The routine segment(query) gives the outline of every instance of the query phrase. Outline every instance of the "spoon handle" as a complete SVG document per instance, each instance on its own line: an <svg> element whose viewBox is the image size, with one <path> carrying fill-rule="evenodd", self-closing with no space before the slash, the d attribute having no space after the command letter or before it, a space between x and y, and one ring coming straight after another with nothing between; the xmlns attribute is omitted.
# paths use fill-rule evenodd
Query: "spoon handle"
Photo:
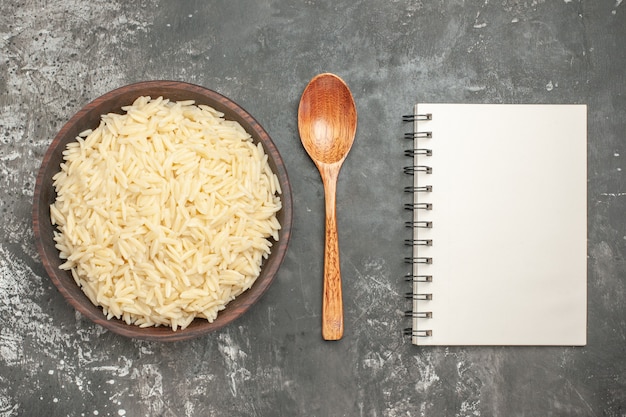
<svg viewBox="0 0 626 417"><path fill-rule="evenodd" d="M336 190L339 165L325 169L322 177L324 185L325 199L325 241L324 264L323 300L322 311L322 335L324 340L338 340L342 338L343 334L343 315L342 288L340 267L338 233L337 229L336 208Z"/></svg>

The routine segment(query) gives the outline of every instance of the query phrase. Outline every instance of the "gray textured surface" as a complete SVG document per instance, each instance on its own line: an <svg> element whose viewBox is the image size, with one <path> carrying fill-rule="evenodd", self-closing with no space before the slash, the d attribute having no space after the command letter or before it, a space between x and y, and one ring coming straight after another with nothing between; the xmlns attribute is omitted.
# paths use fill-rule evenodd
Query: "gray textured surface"
<svg viewBox="0 0 626 417"><path fill-rule="evenodd" d="M228 1L200 2L36 0L0 0L0 172L2 227L0 246L0 415L107 416L595 416L626 417L626 170L626 5L620 0L487 0ZM248 314L221 331L193 341L163 344L128 340L102 330L75 313L52 286L34 249L30 212L36 171L49 142L65 121L84 104L114 87L147 79L175 79L199 84L227 95L247 109L266 127L285 159L294 188L295 217L292 244L276 283ZM432 101L531 103L585 103L589 105L588 224L588 346L581 348L415 348L400 333L407 323L401 312L406 308L403 258L406 254L402 187L411 181L402 174L405 125L399 121L417 99ZM324 70L340 74L352 88L360 116L356 141L340 175L338 205L346 316L346 336L339 343L325 343L320 338L323 196L318 174L302 148L297 135L296 110L300 94L310 78Z"/></svg>

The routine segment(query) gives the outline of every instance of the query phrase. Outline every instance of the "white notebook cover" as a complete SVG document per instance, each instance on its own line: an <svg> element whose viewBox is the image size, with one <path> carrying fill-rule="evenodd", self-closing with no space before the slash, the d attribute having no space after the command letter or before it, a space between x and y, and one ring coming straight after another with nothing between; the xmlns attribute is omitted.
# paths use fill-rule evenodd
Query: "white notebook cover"
<svg viewBox="0 0 626 417"><path fill-rule="evenodd" d="M432 294L432 300L413 300L413 312L432 312L432 318L413 318L412 343L420 345L585 345L587 329L587 196L587 109L585 105L431 104L416 104L415 114L432 114L432 120L414 122L416 132L432 132L432 138L415 138L415 147L433 150L431 156L414 155L414 164L432 167L432 173L414 172L415 186L432 185L432 192L414 192L414 203L432 203L432 210L414 209L414 221L432 221L432 228L414 228L414 239L432 239L432 246L413 246L413 257L432 258L432 264L413 264L413 275L432 275L432 282L413 282L413 294ZM430 336L418 336L429 329Z"/></svg>

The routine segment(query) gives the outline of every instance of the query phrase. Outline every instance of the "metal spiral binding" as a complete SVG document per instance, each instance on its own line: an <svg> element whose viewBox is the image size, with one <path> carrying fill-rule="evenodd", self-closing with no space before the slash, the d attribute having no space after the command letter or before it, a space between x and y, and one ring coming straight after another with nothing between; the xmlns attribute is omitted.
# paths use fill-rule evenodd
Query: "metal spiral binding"
<svg viewBox="0 0 626 417"><path fill-rule="evenodd" d="M411 310L409 310L404 312L404 316L406 317L415 318L432 318L432 312L414 312Z"/></svg>
<svg viewBox="0 0 626 417"><path fill-rule="evenodd" d="M404 155L410 157L414 157L418 155L428 156L432 156L432 150L430 149L424 149L418 148L420 149L409 149L404 151Z"/></svg>
<svg viewBox="0 0 626 417"><path fill-rule="evenodd" d="M432 300L432 294L428 293L422 294L416 294L412 292L408 292L405 294L405 298L415 300L428 301Z"/></svg>
<svg viewBox="0 0 626 417"><path fill-rule="evenodd" d="M408 193L423 192L432 192L432 186L428 185L426 186L408 186L404 188L404 191Z"/></svg>
<svg viewBox="0 0 626 417"><path fill-rule="evenodd" d="M431 275L415 275L411 273L409 273L405 275L405 281L414 283L417 282L432 282L433 279Z"/></svg>
<svg viewBox="0 0 626 417"><path fill-rule="evenodd" d="M433 262L432 258L428 257L405 257L405 263L412 264L432 264Z"/></svg>
<svg viewBox="0 0 626 417"><path fill-rule="evenodd" d="M406 133L404 134L404 138L409 140L418 139L427 139L432 138L432 132L428 131L423 131L425 132L412 132Z"/></svg>
<svg viewBox="0 0 626 417"><path fill-rule="evenodd" d="M432 206L433 207L431 203L407 203L403 206L408 210L432 210Z"/></svg>
<svg viewBox="0 0 626 417"><path fill-rule="evenodd" d="M405 245L410 246L417 246L415 245L422 246L432 246L432 240L430 239L405 239Z"/></svg>
<svg viewBox="0 0 626 417"><path fill-rule="evenodd" d="M407 221L406 223L405 221L405 226L409 228L432 228L432 224L434 224L430 221Z"/></svg>
<svg viewBox="0 0 626 417"><path fill-rule="evenodd" d="M420 337L428 337L432 336L432 330L418 330L410 328L405 328L403 334L407 336Z"/></svg>
<svg viewBox="0 0 626 417"><path fill-rule="evenodd" d="M404 167L404 173L407 174L411 175L415 173L416 172L424 172L427 174L432 174L432 167L420 165L413 165L415 166L410 166Z"/></svg>
<svg viewBox="0 0 626 417"><path fill-rule="evenodd" d="M414 164L403 168L405 174L412 175L419 173L432 174L432 166L415 164L416 158L429 157L433 154L432 149L419 147L414 147L404 151L404 156L413 158ZM414 270L405 275L405 280L413 285L417 283L429 283L433 281L432 275L416 275ZM426 139L432 139L433 135L431 131L418 131L416 122L413 132L403 134L406 140ZM405 317L416 319L429 319L433 317L432 311L417 311L409 310L404 313ZM433 191L432 185L414 185L403 188L405 193L428 193ZM406 336L417 337L432 337L432 330L423 330L411 328L406 328L403 332ZM412 291L405 294L406 298L414 301L429 301L433 298L431 293L419 293ZM406 210L432 210L432 203L413 202L404 204ZM403 116L403 121L412 122L432 120L432 114L415 114ZM431 221L414 220L405 222L405 226L411 228L425 228L430 229L433 225ZM405 239L405 246L432 246L434 242L430 239ZM411 264L432 264L433 260L431 257L405 257L405 262Z"/></svg>
<svg viewBox="0 0 626 417"><path fill-rule="evenodd" d="M417 114L403 115L402 120L406 122L410 122L424 120L432 120L432 116L431 112L426 114Z"/></svg>

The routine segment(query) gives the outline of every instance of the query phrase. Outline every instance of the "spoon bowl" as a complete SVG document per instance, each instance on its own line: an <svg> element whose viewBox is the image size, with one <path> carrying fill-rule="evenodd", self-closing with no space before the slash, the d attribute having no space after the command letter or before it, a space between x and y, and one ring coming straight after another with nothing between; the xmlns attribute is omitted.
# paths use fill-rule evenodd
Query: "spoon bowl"
<svg viewBox="0 0 626 417"><path fill-rule="evenodd" d="M353 143L356 130L357 120L356 109L352 95L348 87L342 79L332 74L325 73L317 76L312 79L303 93L299 109L299 130L302 143L312 160L317 163L332 164L345 159Z"/></svg>
<svg viewBox="0 0 626 417"><path fill-rule="evenodd" d="M301 141L305 149L319 170L324 187L325 199L325 238L322 319L322 335L325 340L339 340L343 335L343 307L336 211L336 192L337 180L340 169L353 144L357 123L357 113L355 103L349 88L341 78L333 74L325 73L313 78L303 92L298 109L298 125Z"/></svg>

